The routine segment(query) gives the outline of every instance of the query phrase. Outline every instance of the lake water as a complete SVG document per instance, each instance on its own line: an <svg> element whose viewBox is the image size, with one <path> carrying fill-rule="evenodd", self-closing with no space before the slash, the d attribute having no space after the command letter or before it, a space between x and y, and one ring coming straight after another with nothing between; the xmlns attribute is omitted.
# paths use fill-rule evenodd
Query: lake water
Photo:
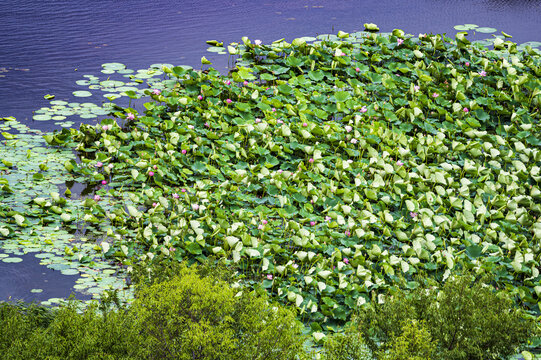
<svg viewBox="0 0 541 360"><path fill-rule="evenodd" d="M0 116L13 116L32 128L43 130L57 129L53 122L32 121L32 111L48 105L45 94L55 94L57 100L74 100L71 93L82 88L74 83L85 74L100 74L101 64L108 62L122 62L132 69L146 68L155 63L185 64L199 68L202 55L214 62L214 68L226 71L227 57L207 52L205 41L214 39L228 43L240 40L242 36L269 42L285 37L287 41L297 37L331 33L335 34L340 30L351 32L363 30L363 23L372 22L378 24L382 32L398 28L410 33L455 33L454 25L469 23L496 28L513 35L513 42L541 41L541 2L534 0L381 0L377 1L361 0L244 0L230 1L102 0L95 1L77 0L37 1L19 0L3 0L0 4ZM0 300L22 298L29 300L68 296L74 283L73 278L45 268L31 255L26 255L23 262L15 264L0 263ZM30 293L32 288L44 288L44 293ZM90 98L84 101L102 101Z"/></svg>

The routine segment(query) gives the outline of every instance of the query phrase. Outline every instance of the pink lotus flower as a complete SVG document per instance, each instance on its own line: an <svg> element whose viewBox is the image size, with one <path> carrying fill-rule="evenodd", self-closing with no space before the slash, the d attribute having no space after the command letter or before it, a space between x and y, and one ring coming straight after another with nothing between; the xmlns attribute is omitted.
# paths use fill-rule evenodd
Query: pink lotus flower
<svg viewBox="0 0 541 360"><path fill-rule="evenodd" d="M179 195L177 193L173 193L172 195L174 199L179 199Z"/></svg>
<svg viewBox="0 0 541 360"><path fill-rule="evenodd" d="M399 160L396 162L396 165L401 166L403 166L403 162Z"/></svg>
<svg viewBox="0 0 541 360"><path fill-rule="evenodd" d="M465 66L469 67L471 65L469 64L471 63L467 62L466 61Z"/></svg>
<svg viewBox="0 0 541 360"><path fill-rule="evenodd" d="M271 112L276 112L276 108L273 107L271 110L273 111Z"/></svg>
<svg viewBox="0 0 541 360"><path fill-rule="evenodd" d="M316 224L316 222L315 221L311 221L310 224L310 226L315 226Z"/></svg>
<svg viewBox="0 0 541 360"><path fill-rule="evenodd" d="M150 177L154 176L154 172L153 171L149 171L148 174Z"/></svg>
<svg viewBox="0 0 541 360"><path fill-rule="evenodd" d="M355 70L356 72L360 72L360 68L358 67L356 67Z"/></svg>
<svg viewBox="0 0 541 360"><path fill-rule="evenodd" d="M114 165L113 164L109 164L108 167L109 169L113 169Z"/></svg>
<svg viewBox="0 0 541 360"><path fill-rule="evenodd" d="M98 161L96 164L97 165L95 166L99 168L103 166L103 163Z"/></svg>
<svg viewBox="0 0 541 360"><path fill-rule="evenodd" d="M160 95L161 94L161 90L157 89L154 89L153 92L154 95Z"/></svg>
<svg viewBox="0 0 541 360"><path fill-rule="evenodd" d="M284 171L280 169L276 172L278 172L280 174Z"/></svg>
<svg viewBox="0 0 541 360"><path fill-rule="evenodd" d="M414 87L414 91L419 91L420 90L420 86L416 85Z"/></svg>
<svg viewBox="0 0 541 360"><path fill-rule="evenodd" d="M157 169L157 165L153 165L153 169L157 170L155 169Z"/></svg>
<svg viewBox="0 0 541 360"><path fill-rule="evenodd" d="M466 113L470 112L468 111L470 110L466 107L462 110Z"/></svg>
<svg viewBox="0 0 541 360"><path fill-rule="evenodd" d="M268 280L272 280L273 279L273 275L271 274L269 274L266 276Z"/></svg>
<svg viewBox="0 0 541 360"><path fill-rule="evenodd" d="M347 264L349 263L349 260L346 258L344 258L343 261L346 265Z"/></svg>
<svg viewBox="0 0 541 360"><path fill-rule="evenodd" d="M197 204L192 204L192 209L195 211L199 210L199 205Z"/></svg>
<svg viewBox="0 0 541 360"><path fill-rule="evenodd" d="M359 141L357 139L353 138L352 137L351 142L353 144L355 144Z"/></svg>
<svg viewBox="0 0 541 360"><path fill-rule="evenodd" d="M226 85L230 85L231 84L230 80L226 80L225 83Z"/></svg>
<svg viewBox="0 0 541 360"><path fill-rule="evenodd" d="M283 120L279 119L277 121L278 124L283 124Z"/></svg>
<svg viewBox="0 0 541 360"><path fill-rule="evenodd" d="M326 216L325 219L325 221L330 221L331 219L331 217L330 216Z"/></svg>
<svg viewBox="0 0 541 360"><path fill-rule="evenodd" d="M101 183L102 185L106 185L107 183L107 181L106 180L102 180Z"/></svg>
<svg viewBox="0 0 541 360"><path fill-rule="evenodd" d="M363 106L360 110L361 113L366 113L367 111L367 110L366 106Z"/></svg>
<svg viewBox="0 0 541 360"><path fill-rule="evenodd" d="M260 45L262 44L262 41L258 39L257 38L254 42L254 44L259 46Z"/></svg>
<svg viewBox="0 0 541 360"><path fill-rule="evenodd" d="M404 41L403 39L399 38L397 40L397 44L398 46L402 44Z"/></svg>
<svg viewBox="0 0 541 360"><path fill-rule="evenodd" d="M349 230L346 230L345 233L346 236L350 236L351 234Z"/></svg>
<svg viewBox="0 0 541 360"><path fill-rule="evenodd" d="M130 113L128 113L126 119L129 120L134 120L135 118L134 114Z"/></svg>
<svg viewBox="0 0 541 360"><path fill-rule="evenodd" d="M308 125L305 121L302 125L303 127L307 127Z"/></svg>
<svg viewBox="0 0 541 360"><path fill-rule="evenodd" d="M352 127L348 125L347 126L346 124L345 129L347 132L351 132L352 131Z"/></svg>
<svg viewBox="0 0 541 360"><path fill-rule="evenodd" d="M415 212L410 212L410 216L413 218L417 217L419 215Z"/></svg>
<svg viewBox="0 0 541 360"><path fill-rule="evenodd" d="M198 100L202 100L203 98L203 96L202 95L198 95L197 99L198 97Z"/></svg>
<svg viewBox="0 0 541 360"><path fill-rule="evenodd" d="M100 201L101 199L100 195L96 195L98 194L94 195L94 200L96 201Z"/></svg>
<svg viewBox="0 0 541 360"><path fill-rule="evenodd" d="M438 93L434 92L432 96L435 98L436 98L440 95Z"/></svg>
<svg viewBox="0 0 541 360"><path fill-rule="evenodd" d="M488 74L484 71L485 70L479 72L480 77L481 76L484 77Z"/></svg>
<svg viewBox="0 0 541 360"><path fill-rule="evenodd" d="M228 104L232 103L232 100L228 98L227 100L226 98L226 103Z"/></svg>
<svg viewBox="0 0 541 360"><path fill-rule="evenodd" d="M243 84L245 86L246 86L250 83L248 81L244 81Z"/></svg>
<svg viewBox="0 0 541 360"><path fill-rule="evenodd" d="M260 123L261 121L261 119L260 118L256 118L255 121L255 123Z"/></svg>
<svg viewBox="0 0 541 360"><path fill-rule="evenodd" d="M158 205L155 201L152 205L153 207L157 207Z"/></svg>
<svg viewBox="0 0 541 360"><path fill-rule="evenodd" d="M182 187L181 192L185 193L187 191L184 187L183 189Z"/></svg>
<svg viewBox="0 0 541 360"><path fill-rule="evenodd" d="M311 157L309 160L309 163L313 163L314 161L313 157L312 159Z"/></svg>
<svg viewBox="0 0 541 360"><path fill-rule="evenodd" d="M264 219L264 220L261 221L263 225L265 225L269 222L268 221Z"/></svg>
<svg viewBox="0 0 541 360"><path fill-rule="evenodd" d="M187 152L187 150L186 149L182 149L181 152L182 154L186 154Z"/></svg>
<svg viewBox="0 0 541 360"><path fill-rule="evenodd" d="M103 131L108 131L109 130L109 126L105 125L102 127Z"/></svg>
<svg viewBox="0 0 541 360"><path fill-rule="evenodd" d="M263 230L264 229L264 225L260 224L258 227L259 230Z"/></svg>
<svg viewBox="0 0 541 360"><path fill-rule="evenodd" d="M205 122L204 126L206 127L210 127L209 123L207 122Z"/></svg>

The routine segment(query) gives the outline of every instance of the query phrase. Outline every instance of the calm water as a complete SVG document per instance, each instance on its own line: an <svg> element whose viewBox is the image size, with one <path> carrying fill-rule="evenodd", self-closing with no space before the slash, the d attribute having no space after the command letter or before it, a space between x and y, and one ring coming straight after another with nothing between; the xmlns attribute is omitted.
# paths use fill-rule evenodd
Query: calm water
<svg viewBox="0 0 541 360"><path fill-rule="evenodd" d="M72 0L56 1L2 0L0 4L0 116L14 116L31 127L46 130L55 129L53 122L32 122L32 111L48 104L42 97L46 94L56 94L56 99L71 100L72 91L84 89L74 83L85 74L100 74L101 64L107 62L121 62L133 69L145 68L154 63L188 64L198 68L200 58L204 55L214 63L214 67L225 71L227 58L206 52L206 40L215 39L226 43L237 41L243 36L268 42L284 37L288 40L298 37L343 31L352 32L362 30L362 23L375 22L383 32L398 28L413 34L424 32L455 34L454 25L468 23L497 28L513 35L516 42L541 41L541 2L534 0L328 0L223 0L192 1L140 0ZM74 279L49 271L30 258L18 264L0 264L0 301L7 297L31 299L67 296ZM29 289L45 287L46 294L37 295L29 293ZM41 273L51 276L44 285ZM93 96L82 101L95 101Z"/></svg>

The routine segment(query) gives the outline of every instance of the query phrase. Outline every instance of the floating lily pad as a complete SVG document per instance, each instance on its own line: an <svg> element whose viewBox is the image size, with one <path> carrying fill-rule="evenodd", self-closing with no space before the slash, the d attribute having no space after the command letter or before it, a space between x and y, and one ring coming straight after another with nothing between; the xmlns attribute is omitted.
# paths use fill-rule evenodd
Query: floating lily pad
<svg viewBox="0 0 541 360"><path fill-rule="evenodd" d="M472 24L465 24L463 25L458 25L454 26L454 30L455 29L459 31L467 31L472 30L478 28L478 25Z"/></svg>
<svg viewBox="0 0 541 360"><path fill-rule="evenodd" d="M92 93L88 91L76 91L72 93L72 94L77 97L88 97L92 96Z"/></svg>
<svg viewBox="0 0 541 360"><path fill-rule="evenodd" d="M34 115L33 118L33 120L40 121L47 121L52 119L53 118L49 115Z"/></svg>
<svg viewBox="0 0 541 360"><path fill-rule="evenodd" d="M31 289L30 292L33 293L42 293L43 291L43 289L33 288L35 289Z"/></svg>
<svg viewBox="0 0 541 360"><path fill-rule="evenodd" d="M212 46L206 49L208 50L206 51L218 53L226 51L224 47L220 47Z"/></svg>
<svg viewBox="0 0 541 360"><path fill-rule="evenodd" d="M121 70L126 68L125 64L114 62L112 63L106 63L102 64L102 67L107 70Z"/></svg>
<svg viewBox="0 0 541 360"><path fill-rule="evenodd" d="M78 275L79 273L79 271L75 269L65 269L60 272L64 275Z"/></svg>
<svg viewBox="0 0 541 360"><path fill-rule="evenodd" d="M485 33L493 33L497 31L497 29L488 27L480 27L475 29L476 32Z"/></svg>
<svg viewBox="0 0 541 360"><path fill-rule="evenodd" d="M54 100L49 103L52 105L60 105L62 106L68 104L68 102L60 100Z"/></svg>
<svg viewBox="0 0 541 360"><path fill-rule="evenodd" d="M18 263L23 261L23 259L18 257L6 257L8 258L3 258L2 261L6 263Z"/></svg>
<svg viewBox="0 0 541 360"><path fill-rule="evenodd" d="M124 85L124 82L115 80L108 80L100 82L100 85L104 87L119 87Z"/></svg>

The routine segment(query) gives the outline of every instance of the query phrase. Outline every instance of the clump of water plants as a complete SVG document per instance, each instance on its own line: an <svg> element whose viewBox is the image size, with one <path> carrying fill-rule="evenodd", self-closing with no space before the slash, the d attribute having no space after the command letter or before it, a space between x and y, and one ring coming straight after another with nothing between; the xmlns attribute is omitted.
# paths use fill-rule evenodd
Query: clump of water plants
<svg viewBox="0 0 541 360"><path fill-rule="evenodd" d="M394 287L418 288L415 275L423 271L441 283L463 267L477 274L494 273L494 285L504 289L526 310L539 315L537 304L541 287L539 269L541 222L539 93L540 56L531 47L519 52L514 42L493 40L493 51L480 44L471 44L462 31L453 39L443 35L408 36L398 29L388 34L340 32L337 36L294 39L291 43L281 40L268 44L243 38L242 43L219 47L237 57L236 67L226 77L211 67L200 71L185 67L163 67L165 82L146 91L148 98L143 111L115 106L111 116L95 126L86 125L46 137L50 144L71 144L81 155L81 162L66 161L65 170L96 185L94 196L82 201L80 218L92 226L108 226L97 245L106 257L132 265L134 259L203 262L210 257L225 261L239 273L238 283L269 294L279 302L298 308L300 318L310 324L316 338L348 321L358 306L370 301L372 294L384 294ZM35 213L49 209L44 205L34 204Z"/></svg>

